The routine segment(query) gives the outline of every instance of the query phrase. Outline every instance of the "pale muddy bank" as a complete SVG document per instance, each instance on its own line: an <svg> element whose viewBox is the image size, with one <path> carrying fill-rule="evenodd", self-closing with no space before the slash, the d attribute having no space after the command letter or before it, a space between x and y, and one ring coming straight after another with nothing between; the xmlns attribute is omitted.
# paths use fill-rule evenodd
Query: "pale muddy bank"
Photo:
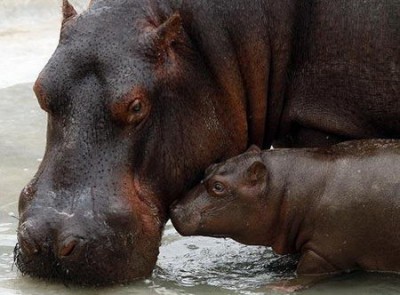
<svg viewBox="0 0 400 295"><path fill-rule="evenodd" d="M32 83L57 46L60 23L60 1L52 0L0 0L0 171L0 295L33 294L179 294L272 294L265 289L265 285L281 278L289 278L293 276L293 266L286 257L280 258L272 254L269 249L261 247L246 247L230 240L179 236L169 222L165 230L157 266L151 278L133 283L127 286L120 286L99 290L69 286L59 283L52 283L21 276L13 265L13 251L16 241L18 195L22 188L33 176L43 156L46 133L46 115L39 107L32 91ZM388 274L377 274L358 273L333 279L301 293L304 294L400 294L400 276ZM86 7L88 1L72 0L80 12Z"/></svg>

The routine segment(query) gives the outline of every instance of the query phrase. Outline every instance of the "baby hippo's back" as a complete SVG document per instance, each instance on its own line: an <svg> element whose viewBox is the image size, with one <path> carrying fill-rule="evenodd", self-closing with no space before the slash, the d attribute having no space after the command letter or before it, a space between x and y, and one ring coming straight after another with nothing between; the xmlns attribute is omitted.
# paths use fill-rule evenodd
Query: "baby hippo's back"
<svg viewBox="0 0 400 295"><path fill-rule="evenodd" d="M314 228L310 239L303 247L303 252L311 249L340 269L346 270L359 269L385 271L400 271L400 141L394 140L372 140L368 141L356 141L339 144L328 149L334 159L331 163L330 171L325 181L325 188L308 213L312 218L307 219L305 226Z"/></svg>

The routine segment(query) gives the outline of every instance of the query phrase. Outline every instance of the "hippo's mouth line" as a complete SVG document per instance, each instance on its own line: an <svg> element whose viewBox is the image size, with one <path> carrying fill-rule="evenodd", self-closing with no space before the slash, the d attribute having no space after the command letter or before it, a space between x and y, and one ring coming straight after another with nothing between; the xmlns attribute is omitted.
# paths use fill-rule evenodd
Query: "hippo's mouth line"
<svg viewBox="0 0 400 295"><path fill-rule="evenodd" d="M221 211L225 211L227 210L226 207L227 207L233 202L237 199L236 198L232 198L228 200L221 206L217 207L208 207L202 210L200 214L201 216L201 220L203 220L203 217L214 217L218 216Z"/></svg>
<svg viewBox="0 0 400 295"><path fill-rule="evenodd" d="M142 195L142 194L138 193L138 200L141 205L147 208L148 208L148 213L144 213L147 215L152 219L153 219L157 226L161 229L163 226L167 221L167 213L168 209L163 210L162 206L156 202L155 201L154 203L152 198L149 199Z"/></svg>
<svg viewBox="0 0 400 295"><path fill-rule="evenodd" d="M113 281L106 281L86 273L79 274L73 273L77 270L72 270L61 262L61 259L58 259L52 255L48 256L47 263L39 268L37 267L35 259L25 260L21 259L21 252L19 244L17 243L14 249L14 264L21 273L23 275L27 275L31 277L36 278L50 282L61 283L68 287L71 285L84 286L94 286L98 287L111 285L117 282ZM86 264L91 264L88 258L86 256ZM128 277L125 281L129 281ZM124 283L119 281L118 281L118 283Z"/></svg>
<svg viewBox="0 0 400 295"><path fill-rule="evenodd" d="M31 271L29 271L30 267L30 265L34 265L35 261L35 259L24 260L22 257L23 257L20 245L19 243L16 243L13 253L14 254L13 265L15 265L20 272L24 275L31 275ZM49 261L46 265L52 266L50 268L45 271L44 272L44 268L39 269L35 269L36 273L35 274L36 277L43 278L50 280L54 279L56 276L53 274L56 273L58 277L58 272L56 268L53 266L56 262L52 259L53 260Z"/></svg>

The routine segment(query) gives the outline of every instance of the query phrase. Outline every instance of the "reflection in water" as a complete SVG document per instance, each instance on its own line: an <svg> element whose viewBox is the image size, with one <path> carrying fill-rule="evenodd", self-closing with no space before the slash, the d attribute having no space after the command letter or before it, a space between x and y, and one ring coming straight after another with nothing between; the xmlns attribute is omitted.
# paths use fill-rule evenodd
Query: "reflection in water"
<svg viewBox="0 0 400 295"><path fill-rule="evenodd" d="M189 287L202 285L206 284L212 286L216 286L234 290L243 289L253 289L264 285L279 278L288 278L293 276L294 266L293 260L285 256L281 257L272 254L271 250L265 247L254 247L245 246L228 239L214 239L202 237L180 237L168 223L165 233L157 268L154 273L155 277L172 281L176 281L179 285Z"/></svg>
<svg viewBox="0 0 400 295"><path fill-rule="evenodd" d="M51 283L20 276L13 265L13 251L16 241L17 218L11 216L17 215L17 201L20 190L28 182L35 172L44 153L46 116L40 109L34 97L31 89L33 81L57 44L59 21L58 13L59 3L53 0L15 0L11 1L0 1L0 68L7 70L0 73L0 295L86 294L211 294L257 294L270 293L264 286L270 282L293 276L294 260L288 257L276 257L269 249L262 247L246 247L230 240L193 237L180 237L169 223L166 228L157 266L151 279L139 281L127 286L117 286L99 291L87 288L67 287L60 283ZM398 276L357 273L331 280L301 293L306 294L400 294L400 280ZM72 0L82 9L86 4L86 0Z"/></svg>

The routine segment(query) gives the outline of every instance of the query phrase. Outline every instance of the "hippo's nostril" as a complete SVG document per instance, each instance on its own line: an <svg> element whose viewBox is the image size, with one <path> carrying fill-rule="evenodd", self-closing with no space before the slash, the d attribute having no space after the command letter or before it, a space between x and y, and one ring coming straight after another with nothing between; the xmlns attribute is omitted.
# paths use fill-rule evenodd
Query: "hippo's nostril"
<svg viewBox="0 0 400 295"><path fill-rule="evenodd" d="M19 241L20 248L23 253L28 256L37 255L35 254L39 253L39 250L35 243L31 240L23 238L20 238Z"/></svg>
<svg viewBox="0 0 400 295"><path fill-rule="evenodd" d="M75 239L67 239L61 246L59 252L59 256L61 257L65 257L71 255L71 254L74 250L77 245L78 245L79 241Z"/></svg>
<svg viewBox="0 0 400 295"><path fill-rule="evenodd" d="M38 253L39 253L39 248L35 241L32 238L29 233L27 229L27 227L24 223L24 225L20 230L18 233L18 241L20 248L20 249L25 255L30 256L34 255Z"/></svg>
<svg viewBox="0 0 400 295"><path fill-rule="evenodd" d="M169 209L170 209L171 214L178 214L181 210L182 212L182 207L179 203L179 200L176 200L171 204Z"/></svg>

